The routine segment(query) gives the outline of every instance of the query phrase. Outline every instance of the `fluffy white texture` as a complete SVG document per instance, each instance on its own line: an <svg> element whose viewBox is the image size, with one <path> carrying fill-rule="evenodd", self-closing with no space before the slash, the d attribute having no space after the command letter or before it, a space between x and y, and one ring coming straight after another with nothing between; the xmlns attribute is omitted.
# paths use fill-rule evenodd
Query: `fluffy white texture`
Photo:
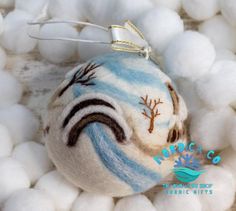
<svg viewBox="0 0 236 211"><path fill-rule="evenodd" d="M236 62L232 61L219 61L214 64L210 72L213 74L207 74L197 81L196 89L198 94L203 101L208 105L213 108L225 107L234 102L236 98Z"/></svg>
<svg viewBox="0 0 236 211"><path fill-rule="evenodd" d="M114 202L112 197L102 195L93 193L83 192L83 193L79 195L79 196L75 201L72 208L72 211L101 211L113 211L114 206Z"/></svg>
<svg viewBox="0 0 236 211"><path fill-rule="evenodd" d="M0 170L1 174L0 179L0 208L4 202L10 195L16 191L21 189L28 188L30 185L30 181L24 169L20 163L14 159L10 158L0 158Z"/></svg>
<svg viewBox="0 0 236 211"><path fill-rule="evenodd" d="M3 17L1 13L0 14L0 35L3 31L3 27L4 29L3 24Z"/></svg>
<svg viewBox="0 0 236 211"><path fill-rule="evenodd" d="M75 54L77 47L75 43L74 42L66 41L57 41L46 40L42 41L39 41L39 50L41 55L45 58L51 62L55 63L59 63L64 62L70 58ZM44 25L40 30L40 37L45 37L49 38L58 37L75 38L74 39L78 38L78 33L75 28L67 24L50 24L48 25Z"/></svg>
<svg viewBox="0 0 236 211"><path fill-rule="evenodd" d="M13 145L10 134L8 130L5 126L0 124L0 157L5 157L10 155L12 151L13 147Z"/></svg>
<svg viewBox="0 0 236 211"><path fill-rule="evenodd" d="M4 68L6 64L7 56L3 48L0 47L0 69L3 69Z"/></svg>
<svg viewBox="0 0 236 211"><path fill-rule="evenodd" d="M160 6L149 11L145 14L141 16L137 20L137 26L142 32L149 43L156 52L158 54L162 54L172 39L183 32L184 30L184 25L182 20L178 14L174 11L165 7Z"/></svg>
<svg viewBox="0 0 236 211"><path fill-rule="evenodd" d="M236 1L234 0L218 0L220 1L220 5L221 11L223 15L229 22L230 23L234 26L236 26Z"/></svg>
<svg viewBox="0 0 236 211"><path fill-rule="evenodd" d="M26 142L16 146L12 154L12 157L19 161L23 166L28 174L31 181L31 184L33 184L43 175L53 169L53 165L49 158L47 154L47 152L44 146L38 143L34 142Z"/></svg>
<svg viewBox="0 0 236 211"><path fill-rule="evenodd" d="M15 0L1 0L0 3L0 7L3 8L9 8L14 6L14 4Z"/></svg>
<svg viewBox="0 0 236 211"><path fill-rule="evenodd" d="M227 60L231 60L236 61L236 56L232 51L225 49L219 49L217 50L216 51L216 61Z"/></svg>
<svg viewBox="0 0 236 211"><path fill-rule="evenodd" d="M236 152L236 113L233 117L232 115L232 120L229 128L228 129L228 137L231 145Z"/></svg>
<svg viewBox="0 0 236 211"><path fill-rule="evenodd" d="M83 43L79 43L78 47L78 51L79 55L81 61L86 61L96 56L104 54L112 51L110 45L96 44ZM106 32L93 27L87 26L88 27L84 27L80 33L79 37L80 39L97 40L106 42L110 42L111 40L111 39L108 33Z"/></svg>
<svg viewBox="0 0 236 211"><path fill-rule="evenodd" d="M126 211L124 210L131 211L156 211L155 207L153 206L151 202L146 196L142 195L138 194L140 195L135 195L123 198L118 201L115 207L114 211Z"/></svg>
<svg viewBox="0 0 236 211"><path fill-rule="evenodd" d="M0 108L5 108L17 103L18 102L20 101L22 94L22 88L21 84L17 81L15 77L14 77L9 73L5 71L0 71ZM1 51L0 49L0 53L1 55Z"/></svg>
<svg viewBox="0 0 236 211"><path fill-rule="evenodd" d="M200 194L199 197L201 203L203 208L202 211L211 211L209 210L219 211L228 210L232 205L234 201L235 191L235 181L231 172L218 166L210 165L212 166L206 166L204 167L206 171L206 172L199 177L194 183L199 184L212 184L213 186L212 185L213 194Z"/></svg>
<svg viewBox="0 0 236 211"><path fill-rule="evenodd" d="M15 9L23 10L24 11L34 15L38 15L42 10L46 4L47 4L48 0L36 0L38 1L32 0L15 0Z"/></svg>
<svg viewBox="0 0 236 211"><path fill-rule="evenodd" d="M51 17L56 18L66 19L83 21L85 19L83 14L84 12L84 8L83 4L84 4L83 0L72 0L68 1L62 0L47 0L49 1L48 12Z"/></svg>
<svg viewBox="0 0 236 211"><path fill-rule="evenodd" d="M21 105L16 104L8 108L0 110L0 124L4 125L9 129L12 139L15 144L32 140L39 127L39 122L38 120L29 109Z"/></svg>
<svg viewBox="0 0 236 211"><path fill-rule="evenodd" d="M236 34L236 29L228 23L227 22L221 15L218 15L206 21L199 25L199 31L208 37L217 49L226 49L236 52L236 38L235 40Z"/></svg>
<svg viewBox="0 0 236 211"><path fill-rule="evenodd" d="M197 211L201 211L202 206L197 195L192 194L190 189L186 189L186 191L188 190L190 194L188 195L165 195L167 194L163 191L159 193L155 196L154 201L153 203L156 208L156 211L164 211L162 210L169 211L186 210Z"/></svg>
<svg viewBox="0 0 236 211"><path fill-rule="evenodd" d="M55 208L53 203L49 198L43 191L32 189L26 189L18 191L12 195L11 196L6 202L3 208L3 211L55 211Z"/></svg>
<svg viewBox="0 0 236 211"><path fill-rule="evenodd" d="M164 6L170 9L174 10L178 12L181 8L182 4L181 0L152 0L154 4L160 6Z"/></svg>
<svg viewBox="0 0 236 211"><path fill-rule="evenodd" d="M205 20L212 17L220 10L219 1L220 0L182 0L183 7L187 14L194 19L197 20L202 21L200 20Z"/></svg>
<svg viewBox="0 0 236 211"><path fill-rule="evenodd" d="M226 128L230 126L231 122L231 119L234 114L233 109L229 108L226 107L221 109L213 110L202 109L194 113L194 114L191 120L190 127L190 132L191 140L195 140L198 144L202 146L204 150L220 150L225 148L229 145L229 141L227 136L227 132Z"/></svg>
<svg viewBox="0 0 236 211"><path fill-rule="evenodd" d="M44 191L51 197L54 202L57 211L67 211L71 209L72 205L76 198L79 193L79 192L78 188L77 188L66 180L65 180L63 176L61 175L56 171L52 171L40 178L35 187L37 189L43 190Z"/></svg>
<svg viewBox="0 0 236 211"><path fill-rule="evenodd" d="M28 33L35 35L37 35L39 30L39 26L34 26L28 27L30 26L26 24L33 20L33 16L30 14L20 10L14 10L13 12L7 13L9 14L5 17L3 22L4 26L4 30L1 36L1 43L3 47L15 53L25 53L29 52L34 49L37 43L37 39L33 39L28 36Z"/></svg>
<svg viewBox="0 0 236 211"><path fill-rule="evenodd" d="M194 80L200 77L206 73L212 65L215 59L216 54L214 47L207 37L197 32L191 31L185 31L185 32L173 39L168 46L164 54L164 62L167 72L171 75L175 77L181 77L188 78Z"/></svg>

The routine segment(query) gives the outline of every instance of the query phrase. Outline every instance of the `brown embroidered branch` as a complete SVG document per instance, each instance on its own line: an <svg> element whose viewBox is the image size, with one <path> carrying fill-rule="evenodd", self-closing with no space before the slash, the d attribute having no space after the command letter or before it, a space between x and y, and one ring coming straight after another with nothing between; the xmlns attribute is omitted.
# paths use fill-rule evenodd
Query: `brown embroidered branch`
<svg viewBox="0 0 236 211"><path fill-rule="evenodd" d="M141 97L142 102L141 100L140 104L143 105L145 105L148 110L149 110L149 115L146 110L147 109L143 109L143 110L142 114L147 118L150 120L149 129L148 128L149 133L153 133L152 132L154 128L154 126L155 118L160 115L158 108L158 105L164 103L159 100L161 99L158 99L158 102L155 98L154 100L150 99L149 101L148 96L147 94L144 99L144 97Z"/></svg>

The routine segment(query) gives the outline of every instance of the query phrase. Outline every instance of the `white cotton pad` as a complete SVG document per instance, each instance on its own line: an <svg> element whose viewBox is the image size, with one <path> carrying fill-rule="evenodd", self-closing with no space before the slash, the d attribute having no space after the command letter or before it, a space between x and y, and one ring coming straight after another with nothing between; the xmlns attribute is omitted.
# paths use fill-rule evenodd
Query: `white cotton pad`
<svg viewBox="0 0 236 211"><path fill-rule="evenodd" d="M47 152L44 146L38 143L34 142L23 142L25 143L18 144L15 148L12 154L12 157L19 161L23 166L28 174L31 181L31 184L33 184L42 176L48 172L53 169L53 165L49 158L48 157Z"/></svg>
<svg viewBox="0 0 236 211"><path fill-rule="evenodd" d="M42 56L51 62L55 63L59 63L64 62L73 56L74 56L77 48L76 44L74 42L66 41L46 40L42 40L44 41L39 41L38 48L39 46L39 51ZM40 37L45 37L49 38L60 37L71 38L76 39L78 38L78 34L77 30L70 25L69 24L65 24L59 23L61 24L50 24L42 26L40 30Z"/></svg>
<svg viewBox="0 0 236 211"><path fill-rule="evenodd" d="M20 101L22 94L22 87L15 77L14 77L9 73L5 71L0 71L0 108L6 108L13 105L14 104L18 103ZM1 48L0 50L0 55L1 53ZM0 62L1 64L1 60Z"/></svg>
<svg viewBox="0 0 236 211"><path fill-rule="evenodd" d="M13 194L11 196L6 202L3 208L3 211L56 211L54 205L49 196L42 191L33 189L25 189L16 192Z"/></svg>
<svg viewBox="0 0 236 211"><path fill-rule="evenodd" d="M202 205L202 210L207 211L212 210L217 211L228 210L233 204L235 197L235 180L233 177L232 173L225 169L221 167L213 165L209 165L211 166L206 166L204 167L205 171L198 179L194 181L194 183L199 184L212 184L212 194L200 194L199 197L200 201Z"/></svg>
<svg viewBox="0 0 236 211"><path fill-rule="evenodd" d="M236 62L234 61L229 61L223 60L225 61L219 61L214 64L210 71L210 74L207 74L197 81L196 89L199 96L206 104L212 108L218 108L227 106L234 102L236 98Z"/></svg>
<svg viewBox="0 0 236 211"><path fill-rule="evenodd" d="M48 2L48 0L36 0L38 1L32 0L15 0L15 9L18 9L26 12L36 16L40 14L40 13L44 7Z"/></svg>
<svg viewBox="0 0 236 211"><path fill-rule="evenodd" d="M162 191L155 195L155 197L153 203L156 209L156 211L164 211L162 210L169 211L178 211L183 210L200 211L202 210L202 206L197 195L194 195L191 190L192 189L185 188L184 189L186 192L189 191L189 193L187 196L186 194L182 195L175 195L177 194L170 195L172 194L168 195L167 194L165 191Z"/></svg>
<svg viewBox="0 0 236 211"><path fill-rule="evenodd" d="M236 34L236 29L227 22L223 16L219 15L217 15L199 25L199 31L208 37L216 48L217 49L227 49L231 51L236 52L236 38L235 40Z"/></svg>
<svg viewBox="0 0 236 211"><path fill-rule="evenodd" d="M216 50L216 61L229 60L236 61L236 56L232 51L225 49L220 49Z"/></svg>
<svg viewBox="0 0 236 211"><path fill-rule="evenodd" d="M14 6L15 0L1 0L0 3L0 7L3 8L10 8Z"/></svg>
<svg viewBox="0 0 236 211"><path fill-rule="evenodd" d="M79 196L75 201L71 210L74 211L99 211L113 211L114 207L114 202L112 197L107 196L94 193L84 192L83 193L79 195Z"/></svg>
<svg viewBox="0 0 236 211"><path fill-rule="evenodd" d="M156 211L155 207L153 206L151 202L146 196L138 194L138 195L131 196L120 199L117 203L115 207L114 211L145 211Z"/></svg>
<svg viewBox="0 0 236 211"><path fill-rule="evenodd" d="M162 54L167 47L171 40L184 31L184 26L183 21L178 14L174 11L165 7L159 6L154 9L150 10L146 13L138 18L136 22L136 24L139 29L144 35L147 40L151 46L156 52L158 54Z"/></svg>
<svg viewBox="0 0 236 211"><path fill-rule="evenodd" d="M15 10L9 13L8 13L3 22L4 26L4 30L0 38L2 46L8 50L12 51L15 53L27 53L33 50L37 44L37 40L29 37L28 33L33 35L37 35L38 34L39 26L29 26L27 23L33 20L33 16L26 12L19 10Z"/></svg>
<svg viewBox="0 0 236 211"><path fill-rule="evenodd" d="M12 151L13 147L13 145L9 131L5 126L0 124L0 157L6 157L10 155Z"/></svg>
<svg viewBox="0 0 236 211"><path fill-rule="evenodd" d="M105 54L112 51L111 46L106 44L98 44L82 43L82 42L78 44L78 49L79 57L81 61L86 61L96 56ZM107 42L107 43L111 42L111 38L107 32L100 29L94 28L95 27L85 26L81 31L79 35L79 39L88 40L93 40Z"/></svg>
<svg viewBox="0 0 236 211"><path fill-rule="evenodd" d="M233 110L231 108L225 107L227 108L216 109L218 110L212 110L202 109L194 113L193 117L191 119L190 128L190 132L191 140L193 140L203 147L204 150L220 150L225 148L229 145L229 141L227 136L227 132L226 127L227 129L230 125L232 116L235 115Z"/></svg>
<svg viewBox="0 0 236 211"><path fill-rule="evenodd" d="M236 4L235 0L218 0L220 1L220 5L221 11L223 15L228 21L230 23L234 26L236 26L236 12L235 14L236 8Z"/></svg>
<svg viewBox="0 0 236 211"><path fill-rule="evenodd" d="M168 73L174 77L182 77L187 78L191 80L195 80L203 75L208 72L213 63L215 59L215 51L214 47L207 37L197 32L193 31L185 31L185 32L173 39L168 46L164 54L164 60L165 68Z"/></svg>
<svg viewBox="0 0 236 211"><path fill-rule="evenodd" d="M206 0L208 1L202 0L182 0L183 7L187 14L194 19L197 20L202 21L200 20L205 20L214 16L220 9L218 0Z"/></svg>
<svg viewBox="0 0 236 211"><path fill-rule="evenodd" d="M45 191L52 199L56 207L56 210L59 211L70 210L74 201L79 193L79 189L78 189L67 181L68 180L65 180L63 176L56 171L51 171L40 178L35 187L37 189Z"/></svg>
<svg viewBox="0 0 236 211"><path fill-rule="evenodd" d="M0 158L0 170L1 174L0 179L0 207L1 207L6 199L12 194L16 191L21 189L28 188L30 185L30 181L23 167L17 160L10 158Z"/></svg>
<svg viewBox="0 0 236 211"><path fill-rule="evenodd" d="M39 122L38 120L29 109L21 105L16 104L16 105L11 106L8 108L0 110L0 124L4 125L8 128L11 135L12 139L15 144L32 140L39 127Z"/></svg>
<svg viewBox="0 0 236 211"><path fill-rule="evenodd" d="M164 6L170 9L174 10L178 12L181 8L182 4L182 1L180 0L153 0L151 1L155 4L153 5Z"/></svg>

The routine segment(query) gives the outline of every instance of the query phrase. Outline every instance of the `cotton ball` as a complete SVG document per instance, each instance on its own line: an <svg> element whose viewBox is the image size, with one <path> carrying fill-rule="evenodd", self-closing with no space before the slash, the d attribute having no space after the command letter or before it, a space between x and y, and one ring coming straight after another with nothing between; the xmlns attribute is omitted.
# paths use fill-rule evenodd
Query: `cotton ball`
<svg viewBox="0 0 236 211"><path fill-rule="evenodd" d="M114 202L112 197L102 195L93 193L83 192L76 200L73 205L72 210L73 211L101 211L113 211L114 206Z"/></svg>
<svg viewBox="0 0 236 211"><path fill-rule="evenodd" d="M48 1L49 0L36 0L38 1L32 0L15 0L15 9L23 10L24 11L34 15L38 15L42 10L44 6L45 6Z"/></svg>
<svg viewBox="0 0 236 211"><path fill-rule="evenodd" d="M5 67L7 58L6 54L3 48L0 47L0 69L3 69Z"/></svg>
<svg viewBox="0 0 236 211"><path fill-rule="evenodd" d="M171 9L176 11L178 12L181 8L182 4L181 0L152 0L154 4L158 5L159 6L164 6Z"/></svg>
<svg viewBox="0 0 236 211"><path fill-rule="evenodd" d="M236 29L233 27L228 23L226 21L221 15L218 15L206 21L199 25L199 31L208 37L216 48L219 49L226 49L236 52L236 41L235 36L236 38Z"/></svg>
<svg viewBox="0 0 236 211"><path fill-rule="evenodd" d="M4 26L4 30L1 36L1 43L3 47L14 52L15 53L25 53L29 52L34 49L37 43L37 40L35 39L30 38L28 34L37 35L39 30L39 26L30 26L29 28L28 22L32 21L33 17L33 16L28 13L25 12L20 10L14 10L13 12L7 13L9 14L5 17L3 22Z"/></svg>
<svg viewBox="0 0 236 211"><path fill-rule="evenodd" d="M12 195L11 196L6 202L3 208L3 211L55 211L55 209L54 205L47 195L42 191L33 189L26 189L18 191Z"/></svg>
<svg viewBox="0 0 236 211"><path fill-rule="evenodd" d="M12 151L13 145L10 135L9 131L8 130L5 126L0 124L0 157L5 157L10 155Z"/></svg>
<svg viewBox="0 0 236 211"><path fill-rule="evenodd" d="M189 16L196 20L202 21L200 20L205 20L214 16L220 9L218 0L206 0L208 1L202 0L182 0L183 6L184 9Z"/></svg>
<svg viewBox="0 0 236 211"><path fill-rule="evenodd" d="M60 63L65 61L70 58L75 54L77 46L74 42L67 41L43 40L44 41L39 41L39 50L41 55L45 58L51 62L56 63ZM40 30L40 37L45 37L49 38L58 37L63 37L77 39L78 37L78 33L75 28L67 24L60 23L62 24L51 24L42 26Z"/></svg>
<svg viewBox="0 0 236 211"><path fill-rule="evenodd" d="M216 51L216 61L227 60L231 60L236 61L236 56L232 51L225 49L219 49L217 50Z"/></svg>
<svg viewBox="0 0 236 211"><path fill-rule="evenodd" d="M95 44L83 43L79 43L78 48L79 56L81 60L82 61L86 61L96 56L105 54L112 51L110 46L109 45L101 44ZM80 33L79 37L80 39L93 40L97 40L105 42L111 42L111 39L108 33L99 29L93 27L87 26L88 27L84 27Z"/></svg>
<svg viewBox="0 0 236 211"><path fill-rule="evenodd" d="M206 73L212 65L215 59L215 55L216 55L214 47L210 42L208 38L201 34L197 32L191 31L187 31L173 39L168 46L164 54L164 61L165 67L167 71L170 75L175 76L184 77L189 79L194 80L200 77Z"/></svg>
<svg viewBox="0 0 236 211"><path fill-rule="evenodd" d="M219 61L215 63L210 72L213 74L208 74L203 77L197 81L196 89L199 96L206 104L213 108L225 107L234 102L236 98L236 62L232 61Z"/></svg>
<svg viewBox="0 0 236 211"><path fill-rule="evenodd" d="M171 40L175 37L180 34L184 31L184 26L183 22L180 17L177 13L167 8L163 7L158 7L154 9L149 11L144 15L137 19L137 26L142 32L147 39L149 43L158 54L162 54L163 52L166 48Z"/></svg>
<svg viewBox="0 0 236 211"><path fill-rule="evenodd" d="M13 193L18 190L22 189L27 188L30 186L30 182L28 177L25 171L20 163L14 159L10 158L0 158L0 170L1 174L0 179L0 207L7 198Z"/></svg>
<svg viewBox="0 0 236 211"><path fill-rule="evenodd" d="M230 121L234 113L232 109L228 107L219 109L215 110L212 110L202 109L196 112L192 118L191 121L190 126L190 130L191 140L193 140L203 147L204 150L219 150L223 149L229 145L229 141L228 141L226 128L230 126Z"/></svg>
<svg viewBox="0 0 236 211"><path fill-rule="evenodd" d="M32 184L33 184L43 175L53 169L53 165L52 163L48 157L47 152L44 146L38 143L34 142L26 142L16 146L13 152L12 157L19 161L24 167L27 173L28 174Z"/></svg>
<svg viewBox="0 0 236 211"><path fill-rule="evenodd" d="M11 135L12 139L15 144L27 141L32 140L32 139L37 131L39 126L39 122L29 109L21 105L16 104L8 108L0 110L0 124L4 125L8 128Z"/></svg>
<svg viewBox="0 0 236 211"><path fill-rule="evenodd" d="M132 211L156 211L155 207L154 207L150 201L146 196L142 195L138 194L140 195L135 195L123 198L118 201L115 207L114 211L125 211L123 210Z"/></svg>
<svg viewBox="0 0 236 211"><path fill-rule="evenodd" d="M0 35L3 31L3 27L4 29L3 24L3 17L0 11Z"/></svg>
<svg viewBox="0 0 236 211"><path fill-rule="evenodd" d="M52 171L40 178L35 187L37 189L43 190L44 191L50 195L53 200L55 204L56 208L57 211L65 211L70 210L74 201L79 193L79 191L76 187L71 184L61 175L56 171Z"/></svg>
<svg viewBox="0 0 236 211"><path fill-rule="evenodd" d="M62 0L49 0L48 12L51 17L55 18L66 19L77 20L81 21L85 19L84 16L84 5L83 7L84 1L82 0L72 0L68 1Z"/></svg>
<svg viewBox="0 0 236 211"><path fill-rule="evenodd" d="M236 12L235 14L236 8L236 4L235 0L219 0L220 2L221 11L223 15L229 22L230 23L234 26L236 26Z"/></svg>
<svg viewBox="0 0 236 211"><path fill-rule="evenodd" d="M14 4L15 0L1 0L0 3L0 7L3 8L10 8L14 6Z"/></svg>
<svg viewBox="0 0 236 211"><path fill-rule="evenodd" d="M5 108L10 106L20 101L22 94L22 87L20 83L16 80L16 78L12 76L12 75L5 71L0 71L0 108ZM0 49L0 53L1 55L1 51Z"/></svg>
<svg viewBox="0 0 236 211"><path fill-rule="evenodd" d="M162 191L155 196L154 201L153 203L156 208L156 211L164 211L162 210L169 211L189 210L194 211L201 211L201 204L197 195L194 195L190 189L186 188L185 191L190 193L187 195L178 195L174 194L172 195L168 195L163 191Z"/></svg>
<svg viewBox="0 0 236 211"><path fill-rule="evenodd" d="M228 210L232 205L234 201L235 191L235 181L232 174L227 170L222 168L222 167L212 165L210 166L205 166L205 173L200 176L194 183L199 184L212 184L212 194L200 194L199 197L201 203L203 207L202 211L207 211L212 210L217 211Z"/></svg>
<svg viewBox="0 0 236 211"><path fill-rule="evenodd" d="M229 128L228 129L228 135L230 143L234 150L236 151L236 113L233 117L232 115L232 120Z"/></svg>

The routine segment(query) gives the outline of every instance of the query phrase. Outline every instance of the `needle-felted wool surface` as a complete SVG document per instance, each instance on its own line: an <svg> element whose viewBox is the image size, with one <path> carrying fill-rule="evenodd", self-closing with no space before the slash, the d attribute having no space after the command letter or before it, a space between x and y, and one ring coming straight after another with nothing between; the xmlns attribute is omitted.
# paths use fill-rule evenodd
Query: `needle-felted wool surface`
<svg viewBox="0 0 236 211"><path fill-rule="evenodd" d="M154 62L136 54L116 52L97 57L77 67L67 74L65 79L59 86L52 97L48 107L48 116L45 126L46 145L51 158L60 172L69 180L76 185L87 191L105 194L113 196L123 196L145 191L159 183L165 177L170 174L174 163L174 158L168 158L159 166L152 157L161 153L162 149L179 141L184 142L186 138L186 133L183 122L187 115L185 104L175 89L170 80L159 68Z"/></svg>

